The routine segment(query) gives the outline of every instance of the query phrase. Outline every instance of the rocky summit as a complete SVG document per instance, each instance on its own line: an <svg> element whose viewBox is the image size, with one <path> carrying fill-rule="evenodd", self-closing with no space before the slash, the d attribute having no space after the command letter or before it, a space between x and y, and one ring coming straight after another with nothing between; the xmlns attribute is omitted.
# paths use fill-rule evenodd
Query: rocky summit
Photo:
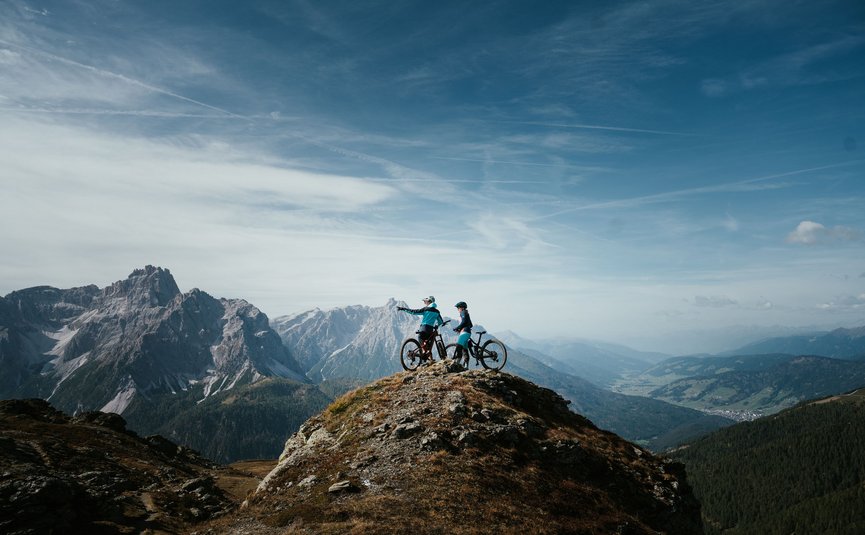
<svg viewBox="0 0 865 535"><path fill-rule="evenodd" d="M702 534L700 508L687 483L682 466L663 459L598 427L568 409L568 403L556 393L509 374L480 370L466 371L454 362L441 362L414 373L398 373L342 396L319 415L310 419L288 440L279 461L237 513L217 520L208 527L210 533L545 533Z"/></svg>
<svg viewBox="0 0 865 535"><path fill-rule="evenodd" d="M192 447L219 461L277 455L286 437L302 422L323 408L325 395L309 385L309 379L272 329L266 315L245 300L214 297L196 288L182 294L169 270L152 266L134 270L127 278L100 289L94 285L66 290L43 286L13 292L0 299L0 398L43 398L64 412L100 411L121 414L132 429L148 434L160 434Z"/></svg>
<svg viewBox="0 0 865 535"><path fill-rule="evenodd" d="M17 535L63 533L186 533L195 524L232 511L236 500L217 486L217 479L228 471L199 456L193 451L179 446L159 436L141 437L127 430L124 418L112 413L90 412L71 417L56 410L42 399L0 401L0 533Z"/></svg>

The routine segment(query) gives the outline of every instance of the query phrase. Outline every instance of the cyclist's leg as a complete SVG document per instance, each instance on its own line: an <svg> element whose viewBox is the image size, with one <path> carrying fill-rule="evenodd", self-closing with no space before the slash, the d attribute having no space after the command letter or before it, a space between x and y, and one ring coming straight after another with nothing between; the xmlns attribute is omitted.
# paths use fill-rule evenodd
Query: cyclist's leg
<svg viewBox="0 0 865 535"><path fill-rule="evenodd" d="M468 342L472 334L468 332L462 332L459 336L457 342L457 350L456 352L458 362L462 360L467 364L469 355Z"/></svg>
<svg viewBox="0 0 865 535"><path fill-rule="evenodd" d="M426 325L422 325L418 332L418 337L421 344L421 349L424 357L431 357L431 353L433 338L433 330L431 326Z"/></svg>

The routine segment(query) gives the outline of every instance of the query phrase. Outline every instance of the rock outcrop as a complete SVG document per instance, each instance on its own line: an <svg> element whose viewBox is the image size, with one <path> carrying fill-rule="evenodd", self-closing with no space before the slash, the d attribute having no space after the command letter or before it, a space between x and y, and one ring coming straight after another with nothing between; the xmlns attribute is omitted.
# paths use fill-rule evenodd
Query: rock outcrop
<svg viewBox="0 0 865 535"><path fill-rule="evenodd" d="M699 505L691 493L682 466L663 459L598 427L568 409L568 403L554 392L509 374L486 371L465 371L453 362L441 362L415 373L399 373L352 392L335 401L321 414L309 420L290 438L275 468L265 477L244 508L221 529L239 534L257 522L264 528L296 529L300 532L405 533L661 533L690 535L702 532Z"/></svg>

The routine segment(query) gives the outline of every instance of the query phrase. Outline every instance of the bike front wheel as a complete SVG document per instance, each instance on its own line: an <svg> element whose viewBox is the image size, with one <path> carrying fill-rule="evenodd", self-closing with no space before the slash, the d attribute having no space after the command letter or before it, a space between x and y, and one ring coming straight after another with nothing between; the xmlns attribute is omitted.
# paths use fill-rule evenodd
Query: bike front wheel
<svg viewBox="0 0 865 535"><path fill-rule="evenodd" d="M499 370L503 368L507 360L507 351L505 346L499 340L489 340L481 346L479 353L479 359L484 368L495 370Z"/></svg>
<svg viewBox="0 0 865 535"><path fill-rule="evenodd" d="M407 371L413 371L417 369L423 361L422 354L421 345L419 341L410 337L403 342L400 352L400 358L402 367Z"/></svg>

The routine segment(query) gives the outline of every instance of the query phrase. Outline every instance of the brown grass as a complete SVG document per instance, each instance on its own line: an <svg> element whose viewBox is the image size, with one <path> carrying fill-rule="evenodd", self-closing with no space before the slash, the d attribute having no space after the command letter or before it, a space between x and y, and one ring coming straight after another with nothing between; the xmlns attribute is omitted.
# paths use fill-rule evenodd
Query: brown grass
<svg viewBox="0 0 865 535"><path fill-rule="evenodd" d="M276 465L276 460L249 460L233 463L219 471L215 476L214 480L217 486L225 492L237 502L244 500L247 496L255 490L263 477L269 473Z"/></svg>

